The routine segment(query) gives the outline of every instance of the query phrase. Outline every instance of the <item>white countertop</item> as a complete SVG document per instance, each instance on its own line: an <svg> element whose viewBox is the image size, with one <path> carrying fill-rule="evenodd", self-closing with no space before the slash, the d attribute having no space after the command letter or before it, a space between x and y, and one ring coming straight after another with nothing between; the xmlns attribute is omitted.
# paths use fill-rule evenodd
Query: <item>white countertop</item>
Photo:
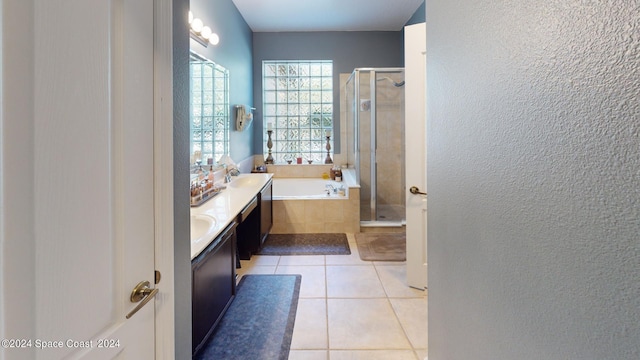
<svg viewBox="0 0 640 360"><path fill-rule="evenodd" d="M191 216L204 215L213 217L216 221L212 229L208 232L207 239L203 239L199 241L191 241L191 258L192 260L206 248L237 216L244 208L260 191L268 181L272 178L273 174L269 173L253 173L251 174L242 174L236 177L232 177L232 183L223 184L227 187L219 194L202 205L198 207L191 207Z"/></svg>

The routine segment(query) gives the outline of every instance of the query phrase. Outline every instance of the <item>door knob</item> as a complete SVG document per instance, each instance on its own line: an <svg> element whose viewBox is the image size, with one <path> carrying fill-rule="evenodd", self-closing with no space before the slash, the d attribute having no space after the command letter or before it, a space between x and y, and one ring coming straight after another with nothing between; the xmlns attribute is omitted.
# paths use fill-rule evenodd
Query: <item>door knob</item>
<svg viewBox="0 0 640 360"><path fill-rule="evenodd" d="M414 186L411 186L409 190L411 194L427 195L427 193L425 192L421 192L418 187Z"/></svg>
<svg viewBox="0 0 640 360"><path fill-rule="evenodd" d="M126 315L126 319L130 318L144 306L158 293L159 289L158 288L150 289L150 281L142 281L134 287L130 296L130 301L134 303L137 302L141 302L131 312Z"/></svg>

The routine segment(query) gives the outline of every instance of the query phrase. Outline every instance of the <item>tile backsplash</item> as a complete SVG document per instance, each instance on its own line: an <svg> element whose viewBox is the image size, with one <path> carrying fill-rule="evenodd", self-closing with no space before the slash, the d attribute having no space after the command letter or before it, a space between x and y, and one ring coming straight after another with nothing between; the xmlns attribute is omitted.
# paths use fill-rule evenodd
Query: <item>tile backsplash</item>
<svg viewBox="0 0 640 360"><path fill-rule="evenodd" d="M294 164L288 165L290 164L280 165L271 164L267 166L267 171L274 174L274 177L293 178L321 178L324 173L328 174L333 165L324 165L326 164L318 165L308 164L302 165Z"/></svg>

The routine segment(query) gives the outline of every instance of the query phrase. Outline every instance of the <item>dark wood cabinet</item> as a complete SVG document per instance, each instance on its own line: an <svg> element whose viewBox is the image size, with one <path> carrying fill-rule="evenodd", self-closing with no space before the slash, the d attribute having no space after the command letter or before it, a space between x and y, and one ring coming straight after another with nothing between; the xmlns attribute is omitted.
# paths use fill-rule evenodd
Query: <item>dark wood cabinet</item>
<svg viewBox="0 0 640 360"><path fill-rule="evenodd" d="M235 272L236 260L236 223L233 222L199 255L192 261L192 350L194 355L204 345L234 297L236 292Z"/></svg>

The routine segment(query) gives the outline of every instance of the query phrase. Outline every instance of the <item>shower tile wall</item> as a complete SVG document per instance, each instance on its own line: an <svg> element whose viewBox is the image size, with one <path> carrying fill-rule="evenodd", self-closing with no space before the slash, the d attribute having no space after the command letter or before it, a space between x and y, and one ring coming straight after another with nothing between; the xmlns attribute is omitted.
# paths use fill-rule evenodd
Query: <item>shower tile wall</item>
<svg viewBox="0 0 640 360"><path fill-rule="evenodd" d="M403 88L394 86L389 80L377 81L377 114L377 167L377 186L378 206L382 211L391 210L386 207L398 208L404 209L404 186L405 188L404 153L405 124L404 117L404 93ZM383 76L391 78L396 82L400 82L404 79L402 74L384 73L378 73L378 79ZM404 212L400 218L390 219L391 220L399 220L404 218Z"/></svg>

